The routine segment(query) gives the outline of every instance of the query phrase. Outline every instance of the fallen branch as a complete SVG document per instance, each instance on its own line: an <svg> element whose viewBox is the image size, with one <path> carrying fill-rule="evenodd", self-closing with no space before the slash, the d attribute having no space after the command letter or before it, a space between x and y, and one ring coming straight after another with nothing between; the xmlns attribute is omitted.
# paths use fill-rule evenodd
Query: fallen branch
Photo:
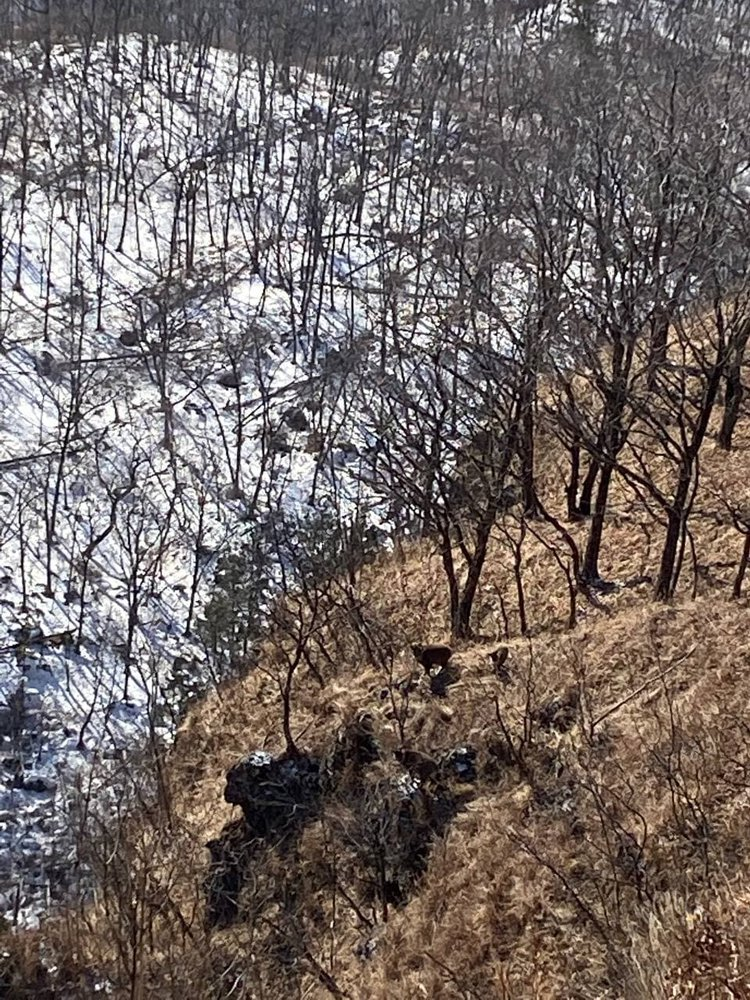
<svg viewBox="0 0 750 1000"><path fill-rule="evenodd" d="M674 661L665 669L647 680L634 691L618 702L592 721L590 728L592 732L597 725L634 699L653 683L662 679L677 666L690 656L695 651L696 645L694 645L687 652Z"/></svg>

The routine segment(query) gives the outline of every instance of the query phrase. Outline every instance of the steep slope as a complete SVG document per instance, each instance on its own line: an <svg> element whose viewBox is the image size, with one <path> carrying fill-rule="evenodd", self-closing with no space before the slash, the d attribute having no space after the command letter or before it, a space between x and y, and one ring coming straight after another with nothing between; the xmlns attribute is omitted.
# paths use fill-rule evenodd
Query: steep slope
<svg viewBox="0 0 750 1000"><path fill-rule="evenodd" d="M8 107L0 157L2 381L0 584L3 609L0 643L0 716L5 750L0 829L0 908L14 919L32 918L40 901L66 893L73 856L66 808L87 791L90 763L109 759L117 772L122 751L149 734L167 735L180 708L179 678L187 672L193 692L210 681L212 668L197 624L219 557L274 517L304 518L333 499L344 519L352 505L346 467L369 441L349 399L371 352L371 316L392 251L408 272L409 250L386 239L382 229L392 212L408 230L415 206L399 196L402 175L415 176L420 137L385 183L384 161L393 159L373 105L367 123L317 75L300 71L283 93L264 70L232 53L133 37L83 46L73 43L54 46L46 73L38 45L2 53L0 72ZM406 144L411 120L406 108L401 118ZM369 149L364 167L357 147Z"/></svg>
<svg viewBox="0 0 750 1000"><path fill-rule="evenodd" d="M5 114L0 132L0 595L4 612L0 630L0 908L15 921L33 920L40 901L65 896L76 853L68 831L96 800L125 796L131 748L167 739L186 702L212 683L247 670L279 589L299 587L311 539L332 550L338 537L363 538L362 549L439 527L447 561L459 504L483 530L515 495L519 461L526 507L533 507L536 385L541 372L595 356L600 339L664 330L664 315L687 315L712 278L730 298L749 269L743 211L745 59L735 6L695 4L685 19L658 3L408 4L300 4L280 17L275 4L181 6L166 2L14 11L0 62ZM593 406L578 408L573 436L592 455L612 425L622 422L620 380L642 391L643 377L600 372ZM674 402L664 419L692 423L692 401L662 376L659 387ZM490 591L473 610L480 629L494 635L508 601L493 607ZM744 349L741 308L716 319L738 357ZM726 362L717 345L698 360L716 383ZM570 572L556 540L550 552L557 574ZM244 604L247 615L237 630L226 608ZM652 109L669 104L682 127ZM681 74L686 56L704 70ZM204 619L222 614L225 634ZM554 600L538 623L556 618ZM685 204L674 213L667 190Z"/></svg>
<svg viewBox="0 0 750 1000"><path fill-rule="evenodd" d="M15 927L78 895L82 906L29 935L8 935L0 988L7 995L238 997L747 996L747 763L744 575L750 555L748 432L741 366L748 344L745 116L748 56L738 6L700 2L690 8L561 2L414 6L301 5L303 31L288 28L273 5L249 5L264 30L215 49L197 4L181 36L172 3L160 37L91 30L2 52L0 74L7 110L0 131L0 583L4 613L0 629L0 907ZM600 485L593 509L563 484L584 462ZM604 528L603 547L577 572L594 524ZM721 449L719 422L735 405L741 420ZM660 561L665 570L669 604L652 600ZM423 647L468 635L453 653ZM211 689L175 733L186 704Z"/></svg>
<svg viewBox="0 0 750 1000"><path fill-rule="evenodd" d="M102 881L99 902L81 924L47 925L44 940L59 969L55 995L82 996L82 970L116 997L134 989L175 998L189 988L199 996L565 998L745 997L750 989L750 852L747 833L750 804L750 754L746 718L750 697L750 647L746 634L747 602L726 597L741 550L737 534L717 528L716 482L745 480L745 424L732 470L718 454L699 501L695 585L669 605L654 603L647 583L633 583L652 562L635 505L621 497L618 522L609 525L604 562L618 587L594 606L579 597L579 624L568 630L564 578L552 552L553 536L544 526L523 548L529 634L518 637L512 551L502 529L514 530L511 514L498 527L482 598L482 627L489 635L454 652L460 676L441 693L415 662L408 643L445 639L447 606L439 562L427 543L363 567L354 588L342 584L324 592L328 615L311 666L294 677L291 720L300 760L317 761L333 775L314 808L298 797L295 834L256 832L250 855L243 846L247 822L224 798L224 773L250 754L251 769L285 757L281 686L289 637L270 635L257 669L244 680L225 686L191 713L164 768L159 794L132 824L90 846ZM226 791L231 803L250 801L248 816L270 816L251 775L235 770ZM216 876L220 890L240 904L216 918ZM381 862L401 887L398 893L377 880ZM34 968L35 942L26 938L28 969ZM239 883L222 879L230 869L242 872ZM216 853L221 836L235 853ZM503 615L515 637L504 639Z"/></svg>

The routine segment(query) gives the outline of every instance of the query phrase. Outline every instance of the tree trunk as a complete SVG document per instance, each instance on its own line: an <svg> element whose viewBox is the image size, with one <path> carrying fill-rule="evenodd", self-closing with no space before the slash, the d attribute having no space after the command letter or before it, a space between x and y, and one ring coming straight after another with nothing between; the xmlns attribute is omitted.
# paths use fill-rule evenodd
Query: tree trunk
<svg viewBox="0 0 750 1000"><path fill-rule="evenodd" d="M720 446L726 450L730 450L732 446L733 435L739 416L744 393L741 376L741 368L750 333L750 321L745 321L730 342L728 355L724 371L725 383L724 412L718 439Z"/></svg>
<svg viewBox="0 0 750 1000"><path fill-rule="evenodd" d="M534 420L532 406L532 402L529 398L524 405L522 422L523 426L521 452L522 501L525 516L530 519L536 518L539 512L534 473Z"/></svg>
<svg viewBox="0 0 750 1000"><path fill-rule="evenodd" d="M688 500L690 486L694 476L699 453L706 435L710 419L718 392L722 370L721 364L717 362L709 374L698 418L691 443L682 457L677 486L672 503L667 512L667 533L661 559L659 574L655 589L655 596L661 600L667 600L672 597L676 588L682 563L681 552L688 515L694 501L695 494Z"/></svg>
<svg viewBox="0 0 750 1000"><path fill-rule="evenodd" d="M467 578L456 611L456 615L452 617L452 630L454 638L459 639L471 637L471 627L470 622L473 605L486 558L490 534L494 519L485 518L477 528L477 540L473 556L469 564Z"/></svg>
<svg viewBox="0 0 750 1000"><path fill-rule="evenodd" d="M726 387L723 417L718 439L720 446L727 451L731 449L734 430L739 416L743 393L739 363L733 361L728 367L726 374Z"/></svg>
<svg viewBox="0 0 750 1000"><path fill-rule="evenodd" d="M602 465L593 515L582 568L581 575L584 582L591 583L597 581L600 577L598 566L608 494L613 470L611 465Z"/></svg>
<svg viewBox="0 0 750 1000"><path fill-rule="evenodd" d="M655 587L655 595L658 600L669 600L673 595L677 582L675 570L675 566L686 519L686 503L690 486L692 461L688 467L687 461L681 471L673 502L667 513L667 531L661 558L659 573Z"/></svg>
<svg viewBox="0 0 750 1000"><path fill-rule="evenodd" d="M664 307L658 310L651 323L651 336L649 348L648 376L647 383L648 389L653 389L658 371L667 359L667 349L670 318L670 310Z"/></svg>
<svg viewBox="0 0 750 1000"><path fill-rule="evenodd" d="M736 600L741 597L743 581L750 558L750 530L745 535L743 551L733 589L733 596Z"/></svg>
<svg viewBox="0 0 750 1000"><path fill-rule="evenodd" d="M668 510L667 533L661 559L659 574L655 588L655 595L658 600L669 600L673 593L673 572L679 546L683 519L681 509L675 504Z"/></svg>
<svg viewBox="0 0 750 1000"><path fill-rule="evenodd" d="M281 686L282 704L282 726L286 744L286 754L292 757L298 756L298 750L291 730L292 698L293 683L296 670L301 658L301 650L298 649L294 658L289 661L284 682Z"/></svg>
<svg viewBox="0 0 750 1000"><path fill-rule="evenodd" d="M522 636L526 635L528 631L528 625L526 613L526 604L522 568L522 551L526 533L526 523L522 518L520 527L521 527L519 539L513 543L514 555L514 577L518 604L519 624L519 629Z"/></svg>
<svg viewBox="0 0 750 1000"><path fill-rule="evenodd" d="M453 627L459 620L459 589L452 549L452 542L449 528L441 529L441 558L448 583L450 606L450 616Z"/></svg>
<svg viewBox="0 0 750 1000"><path fill-rule="evenodd" d="M570 447L570 479L566 488L567 510L568 520L573 521L578 520L579 516L579 511L577 503L577 499L580 476L580 445L576 443Z"/></svg>
<svg viewBox="0 0 750 1000"><path fill-rule="evenodd" d="M589 467L583 483L580 497L577 504L577 513L583 517L588 517L591 513L591 509L593 490L600 467L596 459L591 458Z"/></svg>

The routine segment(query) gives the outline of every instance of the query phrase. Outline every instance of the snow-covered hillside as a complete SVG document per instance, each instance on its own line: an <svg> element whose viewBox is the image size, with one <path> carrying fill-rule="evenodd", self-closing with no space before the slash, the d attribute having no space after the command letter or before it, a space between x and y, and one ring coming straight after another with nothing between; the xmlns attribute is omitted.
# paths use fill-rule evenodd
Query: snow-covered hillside
<svg viewBox="0 0 750 1000"><path fill-rule="evenodd" d="M176 719L174 687L216 677L198 628L221 556L287 518L296 523L327 515L410 531L436 496L446 509L467 444L479 452L474 486L484 477L482 436L528 412L544 354L566 364L584 332L613 323L627 301L629 329L644 327L666 288L691 289L692 272L683 255L661 265L663 191L629 137L642 122L631 98L609 108L618 81L600 66L612 154L602 180L597 127L570 120L570 98L589 100L555 46L570 37L574 51L593 42L609 11L631 52L642 48L642 15L604 2L597 7L559 2L493 12L491 32L481 5L446 9L432 26L421 9L364 22L360 33L317 50L265 51L262 66L243 51L173 43L144 34L43 46L21 43L0 53L0 494L0 740L0 911L22 920L67 889L76 838L70 822L91 781L117 788L127 751L147 735L167 737ZM587 187L621 190L618 220L592 213ZM690 103L699 149L714 149L715 112ZM603 253L612 255L609 292L602 292ZM624 234L618 243L601 232L617 222ZM533 421L523 427L532 466Z"/></svg>
<svg viewBox="0 0 750 1000"><path fill-rule="evenodd" d="M351 390L369 376L384 290L409 271L409 241L426 206L409 193L420 160L439 153L419 148L406 108L397 116L402 135L388 135L375 112L348 106L310 73L283 85L220 50L202 54L135 37L83 50L72 45L54 48L49 79L43 79L40 51L4 54L0 66L6 109L0 144L0 403L0 601L0 721L3 755L0 801L0 908L15 919L32 919L37 906L63 893L73 875L74 839L66 809L95 763L113 762L150 727L170 717L161 704L175 661L200 673L205 654L193 631L219 553L256 517L278 509L305 511L332 496L346 509L349 467L368 446L367 431L352 418ZM384 55L379 71L386 80L394 62Z"/></svg>

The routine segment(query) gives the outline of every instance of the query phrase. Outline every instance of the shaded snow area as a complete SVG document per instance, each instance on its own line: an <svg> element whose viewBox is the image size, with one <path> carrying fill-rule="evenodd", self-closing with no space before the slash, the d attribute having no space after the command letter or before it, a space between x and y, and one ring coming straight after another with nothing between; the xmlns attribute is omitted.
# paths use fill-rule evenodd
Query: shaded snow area
<svg viewBox="0 0 750 1000"><path fill-rule="evenodd" d="M0 57L4 118L0 146L0 738L0 909L19 922L33 922L48 901L65 898L76 875L71 809L89 782L111 785L124 753L154 726L167 736L172 722L165 694L176 662L200 673L207 659L194 631L219 554L238 540L250 520L296 510L362 508L357 466L374 446L361 406L376 371L384 372L382 314L406 316L406 331L429 344L431 319L427 297L420 321L398 291L413 269L408 235L424 228L424 200L407 197L422 162L433 171L451 147L450 122L435 122L442 145L431 148L431 127L414 129L408 109L395 116L401 135L394 136L378 125L377 99L366 117L329 92L321 78L301 77L282 86L222 51L195 52L132 37L82 50L72 46L54 48L48 77L34 48ZM376 525L388 511L364 505Z"/></svg>

